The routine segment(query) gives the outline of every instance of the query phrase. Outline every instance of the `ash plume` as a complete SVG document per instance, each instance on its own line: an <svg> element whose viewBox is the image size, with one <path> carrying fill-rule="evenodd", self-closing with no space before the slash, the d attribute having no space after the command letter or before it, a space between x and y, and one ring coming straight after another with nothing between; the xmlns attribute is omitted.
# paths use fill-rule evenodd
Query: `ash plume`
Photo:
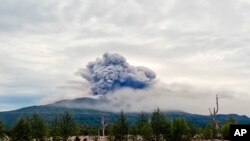
<svg viewBox="0 0 250 141"><path fill-rule="evenodd" d="M127 63L125 58L122 56L118 54L105 53L102 58L98 58L94 61L89 63L88 64L86 69L81 69L79 72L81 76L89 82L91 86L91 90L93 95L103 95L114 91L122 88L143 89L151 85L153 80L156 78L156 74L151 70L149 68L136 66L132 66L128 63Z"/></svg>

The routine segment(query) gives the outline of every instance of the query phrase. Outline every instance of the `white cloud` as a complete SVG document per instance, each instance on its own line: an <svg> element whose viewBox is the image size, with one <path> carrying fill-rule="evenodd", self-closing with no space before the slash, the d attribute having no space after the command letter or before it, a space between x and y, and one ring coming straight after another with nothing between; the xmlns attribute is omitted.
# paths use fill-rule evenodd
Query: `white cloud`
<svg viewBox="0 0 250 141"><path fill-rule="evenodd" d="M187 83L196 87L202 87L205 91L210 89L234 91L235 102L246 103L240 105L249 106L247 103L238 99L245 99L250 100L248 91L250 79L249 75L250 64L248 60L250 55L249 42L250 19L249 14L250 3L245 0L236 1L230 0L223 0L219 1L213 0L193 0L189 1L181 0L141 0L135 1L109 0L105 1L91 0L38 0L34 1L28 0L2 0L0 8L0 98L7 95L16 95L20 96L31 95L40 95L47 99L62 98L72 98L84 95L81 91L70 93L70 89L63 93L58 87L66 85L68 81L80 79L74 75L78 68L82 68L90 61L100 56L105 52L114 52L125 56L131 64L146 66L156 71L159 81L169 83ZM224 112L229 112L232 108L228 101ZM202 112L200 108L193 106L193 112ZM183 98L175 97L184 102L188 102ZM242 113L249 112L241 108ZM179 106L185 110L184 104ZM205 100L212 98L208 96ZM234 112L238 112L236 107Z"/></svg>

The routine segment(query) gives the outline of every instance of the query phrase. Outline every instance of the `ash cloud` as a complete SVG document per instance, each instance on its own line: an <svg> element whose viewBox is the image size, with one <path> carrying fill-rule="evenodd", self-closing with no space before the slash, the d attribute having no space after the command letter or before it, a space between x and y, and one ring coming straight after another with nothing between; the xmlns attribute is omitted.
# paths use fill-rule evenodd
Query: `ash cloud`
<svg viewBox="0 0 250 141"><path fill-rule="evenodd" d="M220 99L221 113L232 113L238 109L242 109L249 103L234 96L238 93L227 89L210 88L202 87L197 87L190 84L182 83L165 83L159 82L148 88L140 89L122 88L112 93L102 96L94 95L96 96L81 97L71 100L67 100L64 102L59 102L52 104L55 106L71 108L88 109L111 112L119 112L122 110L133 113L136 112L151 112L158 108L159 108L163 111L182 111L189 112L195 114L209 114L208 108L214 106L215 102L215 95L217 94L224 99ZM229 109L223 108L230 106L236 100L241 101L241 105L236 105Z"/></svg>
<svg viewBox="0 0 250 141"><path fill-rule="evenodd" d="M143 89L148 87L153 84L153 80L157 77L156 76L155 72L154 72L148 68L139 66L133 66L128 63L124 57L118 54L104 53L106 54L103 54L102 58L98 58L94 61L93 62L89 62L86 69L81 69L79 72L82 77L88 81L91 85L91 90L93 95L104 95L108 93L113 92L122 88Z"/></svg>

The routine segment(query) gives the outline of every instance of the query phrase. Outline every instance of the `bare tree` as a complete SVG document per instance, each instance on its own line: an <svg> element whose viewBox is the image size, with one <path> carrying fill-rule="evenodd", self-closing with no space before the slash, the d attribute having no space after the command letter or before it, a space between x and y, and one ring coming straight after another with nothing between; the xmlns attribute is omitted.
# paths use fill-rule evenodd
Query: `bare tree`
<svg viewBox="0 0 250 141"><path fill-rule="evenodd" d="M101 120L101 124L102 128L101 126L102 130L102 136L105 136L105 130L107 126L108 126L107 121L106 121L104 116L102 116Z"/></svg>
<svg viewBox="0 0 250 141"><path fill-rule="evenodd" d="M212 125L213 123L212 128L212 138L215 138L219 136L219 132L218 134L219 129L218 120L216 118L217 115L219 110L219 100L218 102L219 98L217 94L216 97L216 107L212 108L214 109L212 110L209 108L210 115L212 119Z"/></svg>

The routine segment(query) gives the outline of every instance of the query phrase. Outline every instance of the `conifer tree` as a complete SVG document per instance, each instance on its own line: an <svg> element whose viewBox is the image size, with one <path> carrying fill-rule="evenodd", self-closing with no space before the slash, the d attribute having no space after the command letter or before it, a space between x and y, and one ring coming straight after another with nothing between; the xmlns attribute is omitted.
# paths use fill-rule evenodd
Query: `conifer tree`
<svg viewBox="0 0 250 141"><path fill-rule="evenodd" d="M51 122L49 130L50 136L54 139L52 140L56 141L60 139L60 125L59 118L57 117Z"/></svg>
<svg viewBox="0 0 250 141"><path fill-rule="evenodd" d="M115 137L115 140L122 141L126 139L126 135L128 134L128 124L126 120L126 118L122 110L119 118L118 121L114 124L113 129L113 133Z"/></svg>
<svg viewBox="0 0 250 141"><path fill-rule="evenodd" d="M11 134L12 141L28 141L32 140L31 130L29 122L29 119L27 118L21 117L14 127Z"/></svg>
<svg viewBox="0 0 250 141"><path fill-rule="evenodd" d="M48 129L45 123L41 117L36 113L35 113L30 120L31 134L33 139L36 139L37 141L41 141L45 140L48 132Z"/></svg>
<svg viewBox="0 0 250 141"><path fill-rule="evenodd" d="M148 120L145 114L142 112L140 115L140 116L137 122L137 133L140 135L142 135L141 129L142 129L144 125L148 123Z"/></svg>
<svg viewBox="0 0 250 141"><path fill-rule="evenodd" d="M67 112L57 117L51 122L50 127L50 134L53 138L53 140L60 140L62 139L66 141L69 137L74 135L78 135L79 128L78 128L76 123L72 117L73 116L69 113Z"/></svg>
<svg viewBox="0 0 250 141"><path fill-rule="evenodd" d="M67 112L68 113L63 113L65 114L61 117L60 122L60 132L63 138L66 139L70 136L78 134L77 133L77 125L73 119L71 114Z"/></svg>
<svg viewBox="0 0 250 141"><path fill-rule="evenodd" d="M137 122L136 127L136 132L137 134L142 136L144 140L151 140L153 133L153 131L150 124L148 119L146 115L142 112Z"/></svg>
<svg viewBox="0 0 250 141"><path fill-rule="evenodd" d="M173 120L172 123L171 138L172 141L185 141L190 140L190 136L191 136L189 132L190 131L187 123L184 119L180 118L177 118Z"/></svg>
<svg viewBox="0 0 250 141"><path fill-rule="evenodd" d="M170 138L171 130L171 125L170 121L168 121L165 117L161 111L160 113L159 107L153 114L151 118L151 125L153 132L153 134L155 138L157 141L161 140L161 136L162 136L166 139Z"/></svg>

